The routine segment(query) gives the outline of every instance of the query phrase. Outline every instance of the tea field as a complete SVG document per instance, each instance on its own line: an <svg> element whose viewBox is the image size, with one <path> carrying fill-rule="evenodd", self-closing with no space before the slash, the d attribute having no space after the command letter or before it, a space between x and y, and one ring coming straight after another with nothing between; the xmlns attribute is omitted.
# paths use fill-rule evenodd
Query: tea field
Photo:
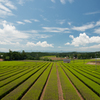
<svg viewBox="0 0 100 100"><path fill-rule="evenodd" d="M0 100L100 100L100 65L90 65L83 62L75 61L76 62L72 61L71 63L55 62L39 62L17 61L2 61L4 62L0 62Z"/></svg>

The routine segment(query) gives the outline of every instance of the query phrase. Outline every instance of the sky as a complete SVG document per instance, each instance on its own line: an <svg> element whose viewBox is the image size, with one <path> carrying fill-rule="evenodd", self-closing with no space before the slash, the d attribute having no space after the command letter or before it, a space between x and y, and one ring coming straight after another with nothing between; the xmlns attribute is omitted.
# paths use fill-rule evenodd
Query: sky
<svg viewBox="0 0 100 100"><path fill-rule="evenodd" d="M7 52L10 50L9 49L13 51L20 51L24 50L27 52L70 52L74 51L79 52L91 52L100 51L100 0L0 0L0 52Z"/></svg>

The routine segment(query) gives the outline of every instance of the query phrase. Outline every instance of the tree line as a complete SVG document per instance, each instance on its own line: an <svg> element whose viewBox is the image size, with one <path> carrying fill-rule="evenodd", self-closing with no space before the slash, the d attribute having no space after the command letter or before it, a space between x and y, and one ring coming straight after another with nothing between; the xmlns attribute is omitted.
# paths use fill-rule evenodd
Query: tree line
<svg viewBox="0 0 100 100"><path fill-rule="evenodd" d="M1 52L0 54L0 58L1 58L8 61L15 60L40 60L51 61L51 59L47 58L42 59L41 57L46 56L53 56L60 57L64 58L65 57L69 59L74 59L72 58L77 59L87 59L96 58L100 58L100 52L64 52L60 53L54 52L50 53L52 52L25 52L24 50L21 52L13 51L9 50L9 52L5 53Z"/></svg>

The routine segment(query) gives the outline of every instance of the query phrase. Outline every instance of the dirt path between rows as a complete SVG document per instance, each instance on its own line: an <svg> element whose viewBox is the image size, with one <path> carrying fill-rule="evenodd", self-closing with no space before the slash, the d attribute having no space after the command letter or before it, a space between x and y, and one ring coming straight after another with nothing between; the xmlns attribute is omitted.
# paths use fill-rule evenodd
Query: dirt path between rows
<svg viewBox="0 0 100 100"><path fill-rule="evenodd" d="M61 84L59 74L58 69L56 64L57 77L58 90L59 96L59 100L64 100L63 95L62 87Z"/></svg>
<svg viewBox="0 0 100 100"><path fill-rule="evenodd" d="M44 94L48 83L50 75L52 68L51 69L49 75L47 79L47 81L44 87L43 91L41 95L40 100L43 100ZM53 67L53 66L52 65L52 67Z"/></svg>
<svg viewBox="0 0 100 100"><path fill-rule="evenodd" d="M76 91L81 100L85 100L84 99L76 88L71 81L67 75L64 70L63 70L67 77L70 82Z"/></svg>

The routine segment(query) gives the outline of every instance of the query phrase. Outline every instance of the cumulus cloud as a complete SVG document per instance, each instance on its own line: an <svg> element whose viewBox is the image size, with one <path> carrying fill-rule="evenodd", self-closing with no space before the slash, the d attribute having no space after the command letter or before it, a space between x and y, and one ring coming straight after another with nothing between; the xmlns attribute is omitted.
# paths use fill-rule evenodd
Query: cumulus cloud
<svg viewBox="0 0 100 100"><path fill-rule="evenodd" d="M27 42L27 44L25 45L30 46L35 46L48 47L53 47L53 44L48 44L47 41L43 41L43 42L40 41L36 43L36 44L32 42Z"/></svg>
<svg viewBox="0 0 100 100"><path fill-rule="evenodd" d="M17 30L15 26L14 26L10 23L9 23L6 21L2 21L2 27L4 28L0 28L0 44L19 44L19 41L22 41L22 39L26 39L30 36L27 34Z"/></svg>
<svg viewBox="0 0 100 100"><path fill-rule="evenodd" d="M72 35L68 36L73 39L72 42L73 43L69 43L72 45L77 46L81 45L84 46L87 44L92 43L100 43L100 37L98 36L94 36L90 37L87 35L85 34L87 33L82 33L84 34L80 33L79 36L80 37L75 37Z"/></svg>

